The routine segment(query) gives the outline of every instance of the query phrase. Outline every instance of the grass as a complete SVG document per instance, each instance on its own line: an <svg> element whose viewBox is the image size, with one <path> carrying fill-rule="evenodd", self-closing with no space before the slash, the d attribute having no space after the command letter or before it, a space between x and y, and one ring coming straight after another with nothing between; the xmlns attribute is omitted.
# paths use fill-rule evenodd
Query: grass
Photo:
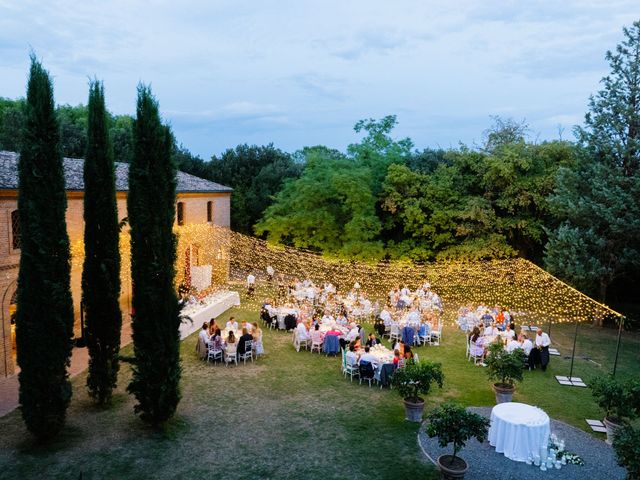
<svg viewBox="0 0 640 480"><path fill-rule="evenodd" d="M107 409L97 409L86 395L84 374L73 379L74 396L68 412L67 426L59 437L50 445L37 445L26 431L18 410L0 419L0 467L3 479L54 478L123 478L195 478L203 476L231 479L288 478L322 479L426 478L437 478L437 471L424 460L416 441L417 425L405 422L402 402L396 392L351 383L340 374L339 359L292 349L289 333L265 330L264 342L267 355L256 363L228 368L204 364L194 354L197 333L186 339L181 346L183 372L182 399L175 417L161 430L154 430L144 425L133 413L134 398L124 392L130 378L130 368L123 365L113 405ZM441 390L435 388L427 399L426 409L430 409L446 399L454 399L468 406L491 406L496 402L483 368L474 366L465 359L465 336L452 328L445 328L442 345L416 348L421 359L442 362L446 386ZM568 373L568 360L553 356L548 371L525 372L525 381L517 387L514 400L539 406L555 418L586 430L584 419L602 417L588 389L561 387L552 375ZM248 303L221 316L217 321L223 324L230 315L256 322L258 315L255 305ZM563 354L570 325L553 331ZM598 346L586 329L580 338L586 349ZM582 361L578 368L594 368L591 363ZM636 355L630 344L625 352ZM123 353L131 353L130 346Z"/></svg>

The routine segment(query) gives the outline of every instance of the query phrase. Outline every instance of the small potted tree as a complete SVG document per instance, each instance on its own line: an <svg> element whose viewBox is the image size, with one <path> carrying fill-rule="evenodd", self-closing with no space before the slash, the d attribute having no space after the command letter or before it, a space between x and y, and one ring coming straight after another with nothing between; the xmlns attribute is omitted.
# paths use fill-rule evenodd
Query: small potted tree
<svg viewBox="0 0 640 480"><path fill-rule="evenodd" d="M627 478L631 480L640 478L640 430L634 428L630 425L625 425L618 430L613 441L613 447L619 464L627 469Z"/></svg>
<svg viewBox="0 0 640 480"><path fill-rule="evenodd" d="M485 361L487 368L487 374L490 380L494 380L493 388L495 393L496 401L498 404L512 401L513 394L515 390L515 382L519 382L523 380L523 372L526 356L523 350L518 347L511 352L507 352L501 343L497 342L489 345L489 353Z"/></svg>
<svg viewBox="0 0 640 480"><path fill-rule="evenodd" d="M635 418L640 410L640 383L636 381L623 382L610 375L595 377L589 385L598 404L604 412L605 416L603 422L607 431L607 438L606 443L611 444L618 429L629 419Z"/></svg>
<svg viewBox="0 0 640 480"><path fill-rule="evenodd" d="M465 460L457 456L458 452L463 448L469 439L474 438L483 443L487 436L490 422L487 418L468 411L462 406L448 401L432 411L428 417L427 433L429 437L438 437L438 442L442 449L453 443L453 455L439 455L437 462L444 479L462 479L467 471L468 466Z"/></svg>
<svg viewBox="0 0 640 480"><path fill-rule="evenodd" d="M427 395L431 389L431 385L435 382L441 389L445 378L440 363L428 362L410 362L405 366L398 369L394 372L392 379L392 384L403 398L406 412L406 419L413 422L421 422L424 409L424 399L419 395Z"/></svg>

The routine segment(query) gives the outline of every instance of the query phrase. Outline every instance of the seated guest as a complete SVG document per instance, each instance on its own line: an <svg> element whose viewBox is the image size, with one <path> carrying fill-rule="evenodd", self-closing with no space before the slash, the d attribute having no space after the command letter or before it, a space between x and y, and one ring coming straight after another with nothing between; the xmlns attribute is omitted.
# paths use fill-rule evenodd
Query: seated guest
<svg viewBox="0 0 640 480"><path fill-rule="evenodd" d="M372 347L378 344L379 343L374 333L373 332L369 334L369 335L365 345L368 347Z"/></svg>
<svg viewBox="0 0 640 480"><path fill-rule="evenodd" d="M356 365L357 363L357 356L355 352L355 346L354 344L350 344L348 350L346 354L346 359L347 365Z"/></svg>
<svg viewBox="0 0 640 480"><path fill-rule="evenodd" d="M362 345L361 344L361 337L359 336L351 343L353 343L357 351L358 350L360 349Z"/></svg>
<svg viewBox="0 0 640 480"><path fill-rule="evenodd" d="M236 353L238 346L237 340L234 334L234 330L230 330L228 336L225 341L225 349L228 354L231 354Z"/></svg>
<svg viewBox="0 0 640 480"><path fill-rule="evenodd" d="M238 323L233 316L231 317L230 317L226 324L226 329L231 331L231 330L235 332L236 331L240 328L239 327Z"/></svg>
<svg viewBox="0 0 640 480"><path fill-rule="evenodd" d="M385 326L386 326L390 325L393 321L392 317L390 313L385 306L382 310L379 315L379 318L383 320Z"/></svg>
<svg viewBox="0 0 640 480"><path fill-rule="evenodd" d="M209 341L208 325L205 321L202 326L202 330L199 332L198 342L196 346L196 351L201 359L205 359L207 356L207 352Z"/></svg>
<svg viewBox="0 0 640 480"><path fill-rule="evenodd" d="M394 346L394 350L398 350L400 353L401 357L404 357L405 345L405 344L403 340L399 340Z"/></svg>
<svg viewBox="0 0 640 480"><path fill-rule="evenodd" d="M508 341L505 348L508 353L512 353L515 349L522 349L522 347L521 343L514 338L510 340L508 340Z"/></svg>
<svg viewBox="0 0 640 480"><path fill-rule="evenodd" d="M251 323L249 323L245 320L242 320L241 324L241 328L243 329L247 329L248 333L251 333L252 327Z"/></svg>
<svg viewBox="0 0 640 480"><path fill-rule="evenodd" d="M469 346L471 355L476 358L484 358L485 353L484 342L484 338L480 334L479 327L475 326L470 336L470 344Z"/></svg>
<svg viewBox="0 0 640 480"><path fill-rule="evenodd" d="M336 319L336 323L340 325L346 326L348 323L348 321L346 315L342 312L341 312L337 315Z"/></svg>
<svg viewBox="0 0 640 480"><path fill-rule="evenodd" d="M405 361L409 361L409 360L413 361L414 359L414 355L411 349L411 346L407 345L406 347L405 345L404 356Z"/></svg>
<svg viewBox="0 0 640 480"><path fill-rule="evenodd" d="M400 365L401 358L400 351L396 349L395 351L394 349L394 356L393 360L394 370L398 368Z"/></svg>
<svg viewBox="0 0 640 480"><path fill-rule="evenodd" d="M312 342L317 344L321 344L323 342L324 338L324 334L320 331L319 327L321 327L317 324L316 324L313 331L311 335Z"/></svg>
<svg viewBox="0 0 640 480"><path fill-rule="evenodd" d="M496 324L495 322L492 322L490 326L489 326L484 329L484 336L493 337L497 336L499 334L499 330L497 329Z"/></svg>
<svg viewBox="0 0 640 480"><path fill-rule="evenodd" d="M310 339L308 330L304 322L299 322L296 328L296 333L299 340L306 340Z"/></svg>
<svg viewBox="0 0 640 480"><path fill-rule="evenodd" d="M334 321L334 319L332 315L331 315L329 311L325 311L324 314L321 319L321 323L332 322Z"/></svg>
<svg viewBox="0 0 640 480"><path fill-rule="evenodd" d="M243 328L242 330L242 334L238 341L238 346L237 350L238 354L243 354L247 352L246 347L246 342L251 341L253 341L253 336L248 332L247 328Z"/></svg>
<svg viewBox="0 0 640 480"><path fill-rule="evenodd" d="M358 363L360 364L363 362L368 362L372 364L372 366L377 366L378 362L378 359L374 355L370 353L370 349L367 345L365 348L365 352L360 358Z"/></svg>
<svg viewBox="0 0 640 480"><path fill-rule="evenodd" d="M215 320L215 319L212 318L209 323L209 328L208 332L210 337L215 333L215 331L219 329L219 328Z"/></svg>
<svg viewBox="0 0 640 480"><path fill-rule="evenodd" d="M505 337L507 343L512 340L515 340L516 336L514 329L513 331L510 324L507 324L506 328L504 332L504 339Z"/></svg>
<svg viewBox="0 0 640 480"><path fill-rule="evenodd" d="M263 345L262 340L262 331L258 325L256 321L253 324L252 334L256 356L263 355L264 353Z"/></svg>
<svg viewBox="0 0 640 480"><path fill-rule="evenodd" d="M221 337L221 333L220 329L217 329L210 339L209 344L211 348L212 349L216 351L222 350L223 348L223 342Z"/></svg>
<svg viewBox="0 0 640 480"><path fill-rule="evenodd" d="M356 324L352 323L351 328L348 333L345 339L349 342L356 340L356 338L359 338L359 330Z"/></svg>

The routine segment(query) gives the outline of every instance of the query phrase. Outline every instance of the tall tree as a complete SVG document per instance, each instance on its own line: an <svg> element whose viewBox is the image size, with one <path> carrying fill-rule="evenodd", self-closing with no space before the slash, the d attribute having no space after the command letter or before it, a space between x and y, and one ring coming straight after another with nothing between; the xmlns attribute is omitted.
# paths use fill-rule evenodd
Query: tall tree
<svg viewBox="0 0 640 480"><path fill-rule="evenodd" d="M176 188L176 167L172 160L173 139L170 129L161 123L157 102L148 86L140 85L138 89L137 114L134 124L134 153L129 173L128 215L131 228L131 270L134 287L133 296L133 305L135 312L132 323L134 348L133 377L127 390L136 396L138 403L135 408L143 420L156 424L165 421L173 415L180 400L179 384L181 372L179 353L179 307L174 286L176 251L176 238L172 230L175 216Z"/></svg>
<svg viewBox="0 0 640 480"><path fill-rule="evenodd" d="M617 278L636 273L640 267L640 154L640 20L628 28L623 29L624 39L613 52L609 51L606 55L611 71L602 81L603 89L590 99L584 127L577 129L577 137L584 151L575 169L563 168L558 171L558 184L550 203L558 219L558 227L551 232L545 258L547 268L569 281L598 295L602 300L606 299L608 288Z"/></svg>
<svg viewBox="0 0 640 480"><path fill-rule="evenodd" d="M17 359L20 369L19 375L21 412L28 429L39 438L45 439L56 435L63 427L67 409L72 393L67 370L72 348L73 322L73 307L70 289L70 251L65 219L66 197L63 164L60 148L59 128L54 109L53 87L48 73L32 54L28 85L22 146L19 164L19 185L18 208L21 225L21 250L18 283L18 305L16 325Z"/></svg>
<svg viewBox="0 0 640 480"><path fill-rule="evenodd" d="M88 109L87 149L84 166L84 234L85 256L82 277L82 295L85 311L87 343L89 354L89 371L86 383L90 394L100 404L108 402L116 385L119 366L118 359L122 318L119 305L120 281L119 231L115 185L115 174L112 148L108 132L108 114L106 110L103 84L94 80L90 85Z"/></svg>

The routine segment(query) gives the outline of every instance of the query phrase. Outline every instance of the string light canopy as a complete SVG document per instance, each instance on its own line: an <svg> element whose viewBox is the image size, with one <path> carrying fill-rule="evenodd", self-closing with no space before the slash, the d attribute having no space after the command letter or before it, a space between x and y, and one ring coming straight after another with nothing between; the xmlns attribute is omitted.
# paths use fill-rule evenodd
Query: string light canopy
<svg viewBox="0 0 640 480"><path fill-rule="evenodd" d="M311 252L271 244L259 239L233 232L226 228L208 224L189 224L173 228L177 236L176 289L185 279L185 263L188 257L192 265L195 259L185 255L190 246L197 246L199 265L212 265L212 289L226 285L229 279L243 280L251 272L260 279L266 279L266 267L271 266L276 270L275 279L288 283L297 278L301 280L310 278L317 286L329 281L345 294L358 282L361 291L373 300L385 301L390 290L403 284L413 290L427 281L443 300L447 317L453 318L459 306L501 306L515 313L517 324L535 324L601 321L606 318L620 320L623 315L573 288L529 261L520 258L503 260L417 264L410 262L385 262L371 263L328 258ZM124 282L130 282L130 260L129 233L125 230L121 234L122 277ZM84 254L83 241L72 243L72 260L74 268L82 268Z"/></svg>

